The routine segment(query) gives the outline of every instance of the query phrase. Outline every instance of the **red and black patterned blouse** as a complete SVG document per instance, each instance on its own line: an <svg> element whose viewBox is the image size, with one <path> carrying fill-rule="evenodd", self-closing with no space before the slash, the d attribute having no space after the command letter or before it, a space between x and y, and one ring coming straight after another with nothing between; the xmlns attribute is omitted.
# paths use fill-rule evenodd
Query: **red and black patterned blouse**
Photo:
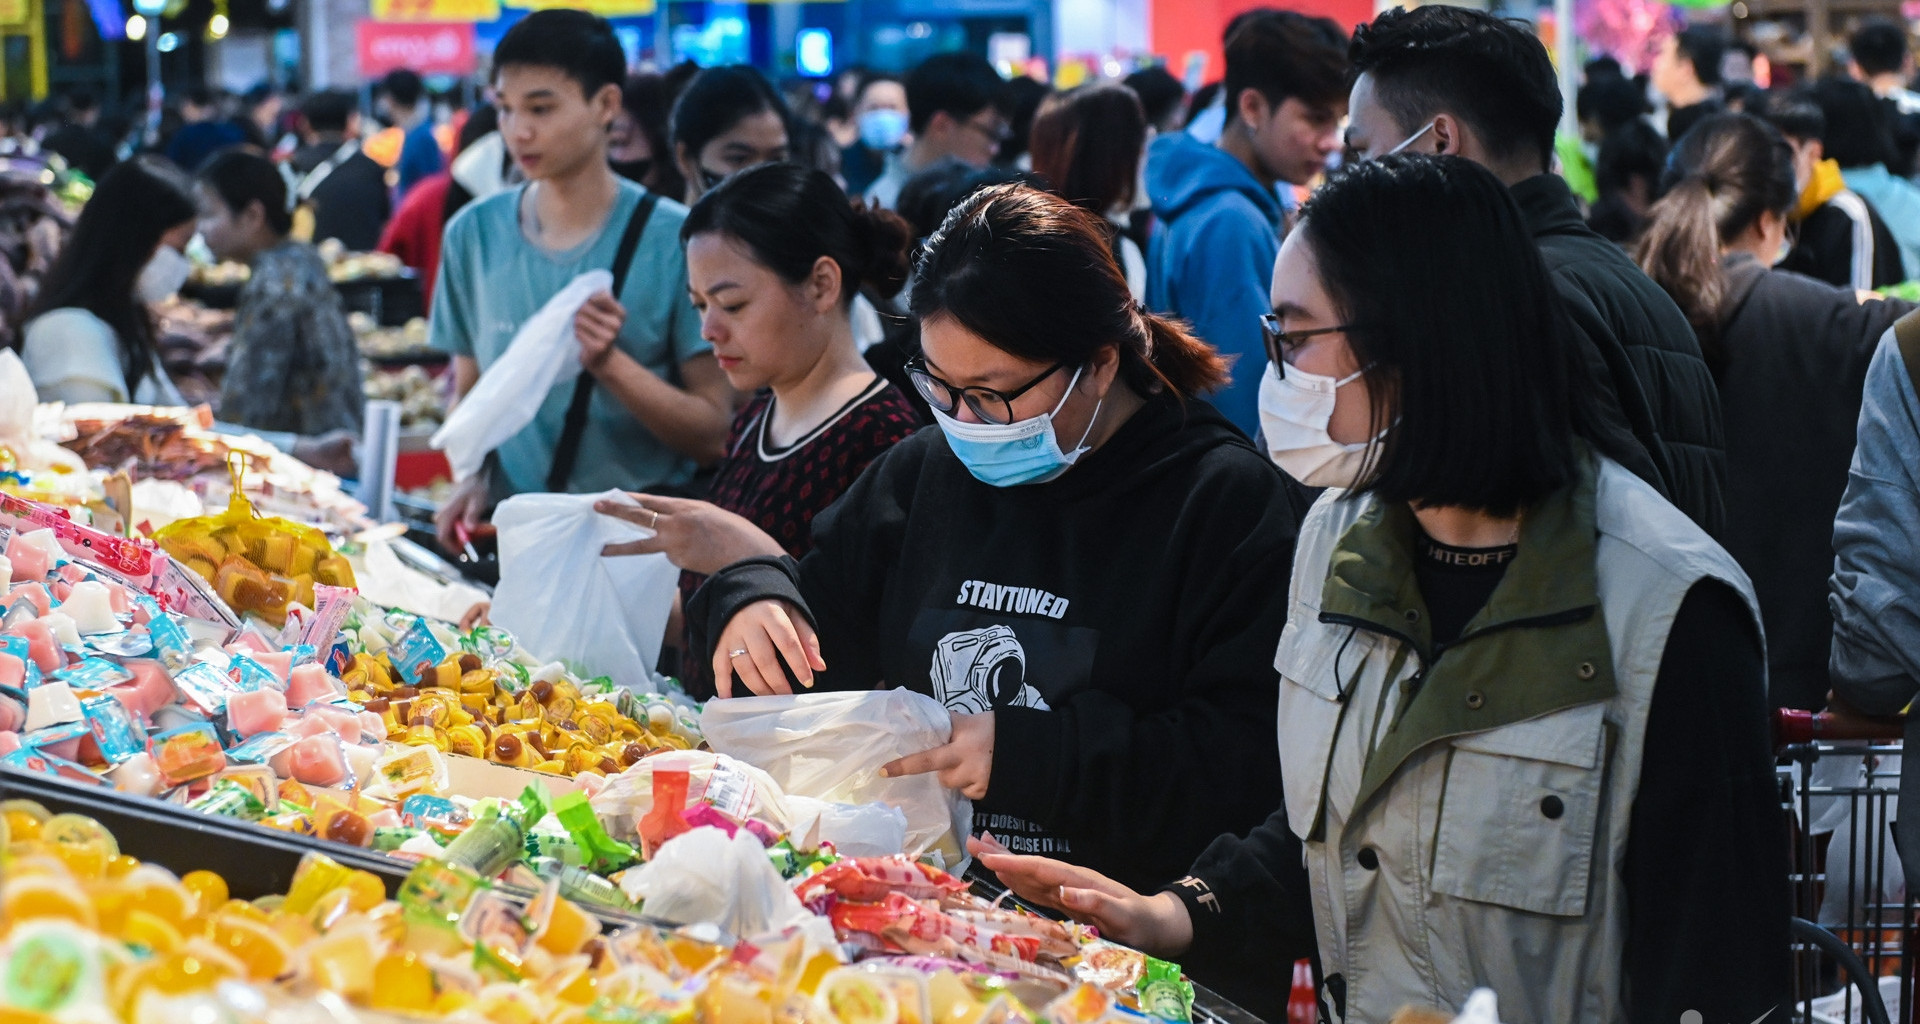
<svg viewBox="0 0 1920 1024"><path fill-rule="evenodd" d="M812 548L811 523L815 516L835 502L876 457L923 425L904 395L885 379L878 380L799 441L785 448L774 447L768 435L774 402L771 391L758 393L734 419L727 446L708 494L708 501L753 521L798 559ZM701 657L682 657L681 682L696 699L713 696L709 668ZM687 601L706 577L683 571L680 583L682 599Z"/></svg>

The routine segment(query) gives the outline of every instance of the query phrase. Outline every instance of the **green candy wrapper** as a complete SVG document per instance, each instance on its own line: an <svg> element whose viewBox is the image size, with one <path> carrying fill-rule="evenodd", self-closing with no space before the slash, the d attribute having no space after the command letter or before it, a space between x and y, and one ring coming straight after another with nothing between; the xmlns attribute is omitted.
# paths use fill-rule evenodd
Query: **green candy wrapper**
<svg viewBox="0 0 1920 1024"><path fill-rule="evenodd" d="M1137 995L1141 1011L1155 1018L1175 1024L1191 1024L1194 995L1193 985L1183 979L1181 968L1176 964L1148 957L1145 970L1137 986Z"/></svg>

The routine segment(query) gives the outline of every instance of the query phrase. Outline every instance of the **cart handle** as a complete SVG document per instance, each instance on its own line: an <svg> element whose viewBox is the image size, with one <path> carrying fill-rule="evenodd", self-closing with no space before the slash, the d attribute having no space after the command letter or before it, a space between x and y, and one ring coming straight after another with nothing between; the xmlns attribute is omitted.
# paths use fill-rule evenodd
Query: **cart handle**
<svg viewBox="0 0 1920 1024"><path fill-rule="evenodd" d="M1850 710L1813 712L1784 708L1775 710L1773 724L1776 745L1780 747L1826 740L1899 740L1904 738L1906 726L1905 716L1871 717Z"/></svg>

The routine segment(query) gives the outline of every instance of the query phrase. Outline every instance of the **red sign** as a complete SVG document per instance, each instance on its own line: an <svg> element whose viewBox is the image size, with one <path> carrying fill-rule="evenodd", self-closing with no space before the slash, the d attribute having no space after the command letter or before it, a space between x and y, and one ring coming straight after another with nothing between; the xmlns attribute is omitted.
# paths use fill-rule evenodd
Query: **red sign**
<svg viewBox="0 0 1920 1024"><path fill-rule="evenodd" d="M467 23L384 23L361 19L357 26L357 51L361 76L372 78L404 67L423 74L468 75L477 71L474 25Z"/></svg>

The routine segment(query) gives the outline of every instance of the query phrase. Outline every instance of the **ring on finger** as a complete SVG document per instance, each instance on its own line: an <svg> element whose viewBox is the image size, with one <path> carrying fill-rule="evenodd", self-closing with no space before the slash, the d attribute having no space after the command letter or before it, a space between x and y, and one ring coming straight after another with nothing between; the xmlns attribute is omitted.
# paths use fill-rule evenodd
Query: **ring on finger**
<svg viewBox="0 0 1920 1024"><path fill-rule="evenodd" d="M729 656L730 660L739 658L748 654L748 650L744 648L730 651Z"/></svg>
<svg viewBox="0 0 1920 1024"><path fill-rule="evenodd" d="M657 530L658 521L660 514L657 509L649 510L651 514L649 529L653 529Z"/></svg>

